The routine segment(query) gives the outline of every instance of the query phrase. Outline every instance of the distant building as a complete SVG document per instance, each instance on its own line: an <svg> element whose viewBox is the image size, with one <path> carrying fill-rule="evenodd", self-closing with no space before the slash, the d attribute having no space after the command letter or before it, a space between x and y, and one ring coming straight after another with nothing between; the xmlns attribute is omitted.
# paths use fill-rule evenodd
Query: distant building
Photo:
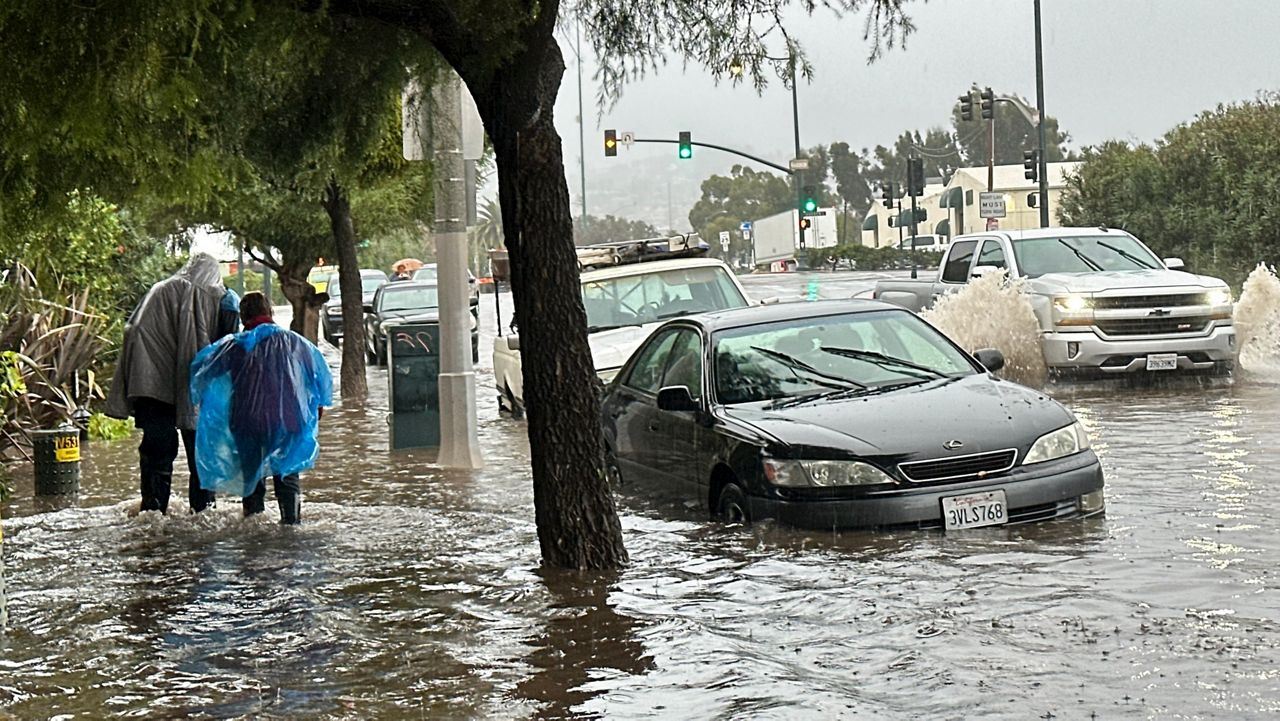
<svg viewBox="0 0 1280 721"><path fill-rule="evenodd" d="M957 170L948 184L926 186L924 194L917 198L917 207L924 210L925 220L917 224L916 233L955 236L987 230L986 220L980 217L978 205L979 194L987 190L988 168L983 166ZM994 166L992 189L1004 195L1006 208L1006 217L998 219L996 228L1008 230L1039 228L1039 209L1030 205L1029 196L1038 195L1038 185L1024 178L1025 167L1019 164ZM869 247L884 247L898 244L898 209L890 210L877 201L865 214L862 229L862 244ZM1065 177L1076 170L1078 162L1047 163L1049 205L1051 222L1055 222L1061 193L1065 186ZM905 237L909 235L910 198L903 198L902 231Z"/></svg>

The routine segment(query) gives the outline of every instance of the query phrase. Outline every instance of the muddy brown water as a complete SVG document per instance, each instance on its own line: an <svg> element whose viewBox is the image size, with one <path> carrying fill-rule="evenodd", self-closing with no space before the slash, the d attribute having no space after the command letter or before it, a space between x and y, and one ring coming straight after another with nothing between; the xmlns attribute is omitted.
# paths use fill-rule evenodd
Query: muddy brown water
<svg viewBox="0 0 1280 721"><path fill-rule="evenodd" d="M473 474L441 471L426 452L388 452L383 371L369 371L374 397L367 409L337 407L323 419L321 464L305 476L304 526L282 529L273 514L245 521L231 502L200 516L134 516L136 441L89 444L77 503L61 508L32 499L29 472L20 471L18 496L4 508L4 546L12 628L0 640L0 714L16 718L195 717L296 718L1047 718L1272 718L1280 713L1280 450L1280 387L1255 378L1227 383L1174 382L1156 387L1110 382L1050 387L1088 424L1107 472L1106 519L960 532L810 533L771 526L723 527L688 511L619 496L631 566L612 576L540 572L523 423L498 416L487 370L477 376L485 470ZM755 293L803 294L810 277L749 279ZM823 296L866 287L867 275L820 276Z"/></svg>

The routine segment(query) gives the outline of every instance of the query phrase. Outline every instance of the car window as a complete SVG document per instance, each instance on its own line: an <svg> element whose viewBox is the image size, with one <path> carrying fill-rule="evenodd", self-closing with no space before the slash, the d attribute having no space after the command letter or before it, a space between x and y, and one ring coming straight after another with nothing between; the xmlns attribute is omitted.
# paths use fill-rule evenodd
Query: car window
<svg viewBox="0 0 1280 721"><path fill-rule="evenodd" d="M977 242L973 240L954 242L951 247L951 252L941 277L942 282L959 283L965 283L968 278L969 269Z"/></svg>
<svg viewBox="0 0 1280 721"><path fill-rule="evenodd" d="M621 383L636 390L656 395L661 386L667 363L668 355L677 338L678 331L670 330L652 338L639 353L627 376Z"/></svg>
<svg viewBox="0 0 1280 721"><path fill-rule="evenodd" d="M692 313L744 307L749 304L723 266L681 268L638 275L587 281L582 284L583 303L586 310L589 330L593 331L627 325L650 323Z"/></svg>
<svg viewBox="0 0 1280 721"><path fill-rule="evenodd" d="M692 397L697 399L702 397L702 349L701 336L693 330L681 330L669 352L665 374L660 387L677 386L687 386Z"/></svg>
<svg viewBox="0 0 1280 721"><path fill-rule="evenodd" d="M996 240L986 240L983 245L976 266L989 266L1001 269L1007 269L1007 264L1004 250L1002 244Z"/></svg>
<svg viewBox="0 0 1280 721"><path fill-rule="evenodd" d="M388 290L384 290L380 300L380 310L387 311L434 308L438 307L437 287L429 286L391 289L391 286L387 286Z"/></svg>

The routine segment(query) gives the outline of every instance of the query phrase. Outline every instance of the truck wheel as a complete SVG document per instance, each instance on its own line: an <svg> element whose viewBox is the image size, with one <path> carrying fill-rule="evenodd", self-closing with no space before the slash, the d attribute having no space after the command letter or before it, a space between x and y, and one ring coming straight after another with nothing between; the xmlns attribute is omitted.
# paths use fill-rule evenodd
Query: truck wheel
<svg viewBox="0 0 1280 721"><path fill-rule="evenodd" d="M750 517L749 508L745 494L736 483L729 483L720 492L716 508L716 516L721 520L730 524L750 524Z"/></svg>

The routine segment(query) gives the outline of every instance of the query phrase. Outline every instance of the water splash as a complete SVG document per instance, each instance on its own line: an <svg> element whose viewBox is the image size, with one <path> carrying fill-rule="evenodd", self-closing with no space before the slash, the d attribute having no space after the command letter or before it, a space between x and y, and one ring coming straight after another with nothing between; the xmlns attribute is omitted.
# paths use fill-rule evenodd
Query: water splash
<svg viewBox="0 0 1280 721"><path fill-rule="evenodd" d="M1234 310L1234 324L1237 335L1237 366L1251 374L1275 377L1280 371L1280 281L1274 269L1260 263L1250 274L1244 283L1241 297Z"/></svg>
<svg viewBox="0 0 1280 721"><path fill-rule="evenodd" d="M1020 281L1009 282L1005 273L1001 272L976 279L957 292L941 297L932 308L921 313L922 317L937 327L967 350L997 348L1004 354L1007 365L996 375L1022 384L1034 386L1042 385L1047 377L1047 369L1041 348L1039 323Z"/></svg>

